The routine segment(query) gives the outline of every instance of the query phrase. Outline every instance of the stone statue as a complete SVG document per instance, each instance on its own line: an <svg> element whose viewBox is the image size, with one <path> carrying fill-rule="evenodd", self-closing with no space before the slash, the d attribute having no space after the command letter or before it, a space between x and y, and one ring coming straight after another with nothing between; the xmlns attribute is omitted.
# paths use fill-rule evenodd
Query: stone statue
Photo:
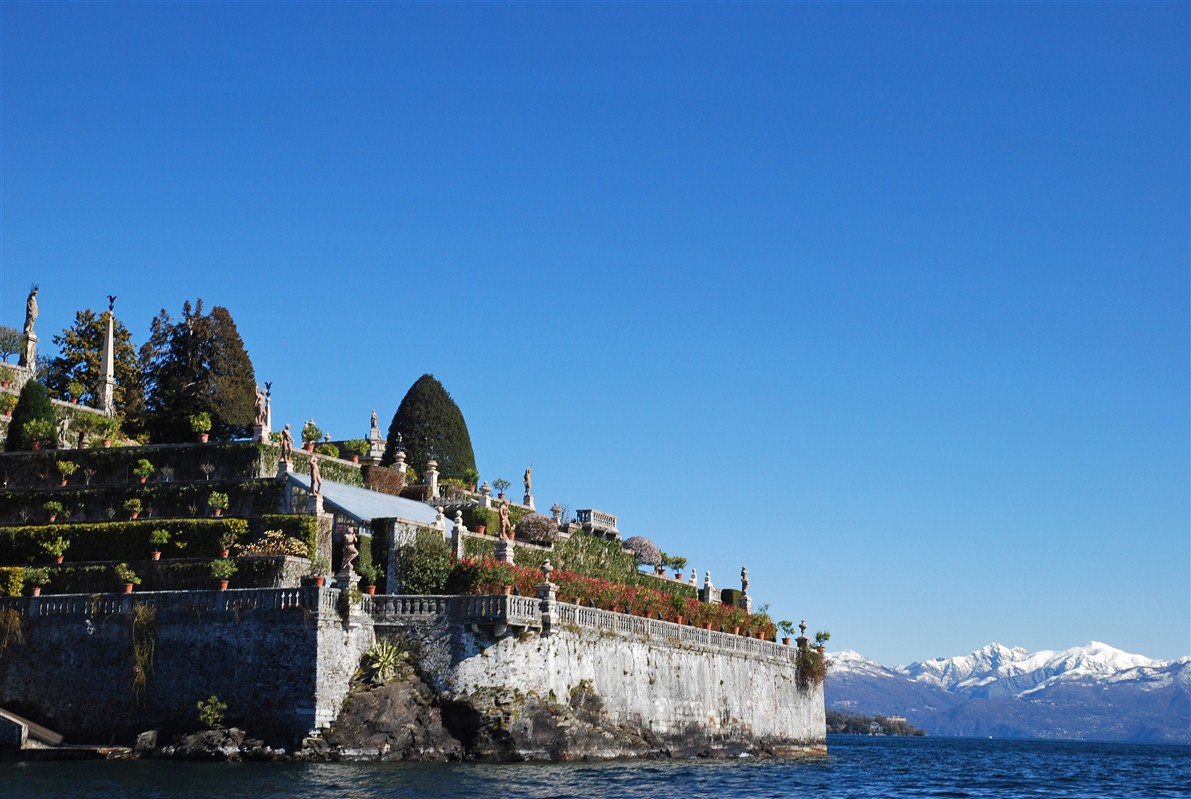
<svg viewBox="0 0 1191 799"><path fill-rule="evenodd" d="M65 449L69 447L70 443L70 435L69 433L70 421L69 417L64 417L57 422L58 449Z"/></svg>
<svg viewBox="0 0 1191 799"><path fill-rule="evenodd" d="M532 495L532 467L528 467L525 471L523 479L526 497Z"/></svg>
<svg viewBox="0 0 1191 799"><path fill-rule="evenodd" d="M742 567L741 572L741 577L742 593L746 593L749 585L748 571L746 567Z"/></svg>
<svg viewBox="0 0 1191 799"><path fill-rule="evenodd" d="M266 393L258 386L256 391L254 404L255 418L255 424L259 426L264 426L267 420L266 399Z"/></svg>
<svg viewBox="0 0 1191 799"><path fill-rule="evenodd" d="M371 415L370 430L379 432L378 421L378 416L377 411L373 408Z"/></svg>
<svg viewBox="0 0 1191 799"><path fill-rule="evenodd" d="M512 541L515 536L510 519L508 502L506 501L501 504L499 511L500 525L500 540L507 541Z"/></svg>
<svg viewBox="0 0 1191 799"><path fill-rule="evenodd" d="M356 546L357 535L349 529L343 536L342 571L346 572L350 574L353 570L352 563L358 556L359 552Z"/></svg>
<svg viewBox="0 0 1191 799"><path fill-rule="evenodd" d="M28 296L26 308L26 315L23 333L27 338L33 334L34 325L38 316L38 304L36 299L39 289L38 285L34 284Z"/></svg>
<svg viewBox="0 0 1191 799"><path fill-rule="evenodd" d="M293 439L289 424L286 424L280 434L280 460L292 463L292 449Z"/></svg>
<svg viewBox="0 0 1191 799"><path fill-rule="evenodd" d="M310 460L310 489L312 494L321 494L322 482L320 471L316 456L312 454Z"/></svg>

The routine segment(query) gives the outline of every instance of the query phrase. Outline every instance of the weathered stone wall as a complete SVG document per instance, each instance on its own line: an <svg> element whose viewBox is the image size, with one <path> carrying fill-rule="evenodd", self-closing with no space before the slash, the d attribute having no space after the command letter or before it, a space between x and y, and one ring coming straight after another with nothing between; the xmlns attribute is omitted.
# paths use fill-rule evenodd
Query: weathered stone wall
<svg viewBox="0 0 1191 799"><path fill-rule="evenodd" d="M795 661L785 652L769 656L664 638L563 625L544 638L533 632L494 639L486 630L444 619L409 627L378 626L378 636L414 634L424 674L437 691L465 695L495 691L530 693L565 704L578 692L597 695L608 718L615 723L647 728L661 740L681 741L684 748L757 747L778 751L825 751L825 714L822 684L799 689Z"/></svg>
<svg viewBox="0 0 1191 799"><path fill-rule="evenodd" d="M609 722L642 731L675 752L753 748L779 752L824 751L825 723L822 686L799 689L792 651L774 644L591 609L563 608L583 622L555 624L548 636L535 629L537 601L521 597L366 597L363 607L330 588L151 593L0 600L0 612L21 610L21 642L11 637L0 655L0 705L62 733L76 743L130 742L138 732L156 728L167 734L199 727L196 703L213 694L228 705L227 720L272 743L294 744L313 729L329 726L339 713L362 655L379 636L414 640L420 670L434 690L450 701L494 695L532 696L562 705L590 699ZM156 606L149 633L155 650L142 701L134 692L133 603ZM497 623L476 622L482 617L507 619Z"/></svg>
<svg viewBox="0 0 1191 799"><path fill-rule="evenodd" d="M142 703L134 695L133 616L128 611L132 602L158 599L177 592L124 597L116 613L31 615L22 618L22 643L11 642L0 655L0 704L66 735L69 741L94 743L127 742L146 729L181 730L198 728L197 702L214 694L228 705L227 720L278 743L291 743L335 717L361 654L372 642L371 624L345 621L335 609L336 591L300 589L308 601L282 609L219 607L219 596L265 592L188 592L192 595L216 595L208 607L160 607L152 621L153 658Z"/></svg>

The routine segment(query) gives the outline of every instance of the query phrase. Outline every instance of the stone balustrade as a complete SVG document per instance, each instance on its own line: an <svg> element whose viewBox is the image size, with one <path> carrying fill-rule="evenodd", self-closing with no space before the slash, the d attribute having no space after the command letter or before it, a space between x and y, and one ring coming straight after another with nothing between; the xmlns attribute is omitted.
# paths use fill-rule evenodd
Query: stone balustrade
<svg viewBox="0 0 1191 799"><path fill-rule="evenodd" d="M93 617L128 612L134 604L153 607L161 611L197 611L220 612L258 610L285 610L301 608L314 612L335 610L339 590L328 587L279 588L175 591L97 594L69 594L34 597L0 597L0 609L11 609L26 617L65 616Z"/></svg>
<svg viewBox="0 0 1191 799"><path fill-rule="evenodd" d="M617 516L593 509L581 509L576 511L576 517L579 524L590 530L613 533L618 533L617 522Z"/></svg>

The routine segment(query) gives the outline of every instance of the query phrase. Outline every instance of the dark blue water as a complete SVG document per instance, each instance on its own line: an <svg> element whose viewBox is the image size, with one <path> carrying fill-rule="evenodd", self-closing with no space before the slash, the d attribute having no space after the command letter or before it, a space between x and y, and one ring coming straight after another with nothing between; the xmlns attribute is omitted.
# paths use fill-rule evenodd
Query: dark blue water
<svg viewBox="0 0 1191 799"><path fill-rule="evenodd" d="M829 757L819 760L641 761L589 764L199 764L155 762L117 762L0 764L0 797L86 797L90 799L150 799L158 797L333 797L337 798L416 797L428 799L491 796L560 799L568 797L648 797L654 799L765 797L813 797L820 799L907 797L1034 797L1074 799L1130 797L1191 797L1191 747L938 739L875 738L842 736L829 739Z"/></svg>

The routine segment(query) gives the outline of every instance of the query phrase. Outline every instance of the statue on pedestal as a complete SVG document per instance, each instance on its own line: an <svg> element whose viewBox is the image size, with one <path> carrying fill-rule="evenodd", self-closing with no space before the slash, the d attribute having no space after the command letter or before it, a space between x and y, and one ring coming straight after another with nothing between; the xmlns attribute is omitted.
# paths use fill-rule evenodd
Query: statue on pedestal
<svg viewBox="0 0 1191 799"><path fill-rule="evenodd" d="M39 291L39 286L35 284L32 287L27 299L25 323L24 322L23 334L26 338L33 335L34 325L37 319L39 311L38 310L37 295Z"/></svg>
<svg viewBox="0 0 1191 799"><path fill-rule="evenodd" d="M316 456L312 454L310 460L310 490L312 494L317 494L321 495L322 481L319 467Z"/></svg>
<svg viewBox="0 0 1191 799"><path fill-rule="evenodd" d="M357 535L349 529L343 536L342 572L350 574L353 570L352 563L358 556L359 552L356 546L357 539Z"/></svg>
<svg viewBox="0 0 1191 799"><path fill-rule="evenodd" d="M287 462L292 463L292 449L293 439L289 424L287 422L280 434L280 460Z"/></svg>
<svg viewBox="0 0 1191 799"><path fill-rule="evenodd" d="M532 496L532 467L528 467L525 471L523 478L524 487L526 496Z"/></svg>
<svg viewBox="0 0 1191 799"><path fill-rule="evenodd" d="M267 417L266 402L267 400L265 391L258 386L255 395L254 404L255 424L259 426L264 426L267 421Z"/></svg>
<svg viewBox="0 0 1191 799"><path fill-rule="evenodd" d="M508 502L506 501L501 504L499 511L500 525L500 531L499 536L501 541L512 541L515 536L511 522L509 511Z"/></svg>

